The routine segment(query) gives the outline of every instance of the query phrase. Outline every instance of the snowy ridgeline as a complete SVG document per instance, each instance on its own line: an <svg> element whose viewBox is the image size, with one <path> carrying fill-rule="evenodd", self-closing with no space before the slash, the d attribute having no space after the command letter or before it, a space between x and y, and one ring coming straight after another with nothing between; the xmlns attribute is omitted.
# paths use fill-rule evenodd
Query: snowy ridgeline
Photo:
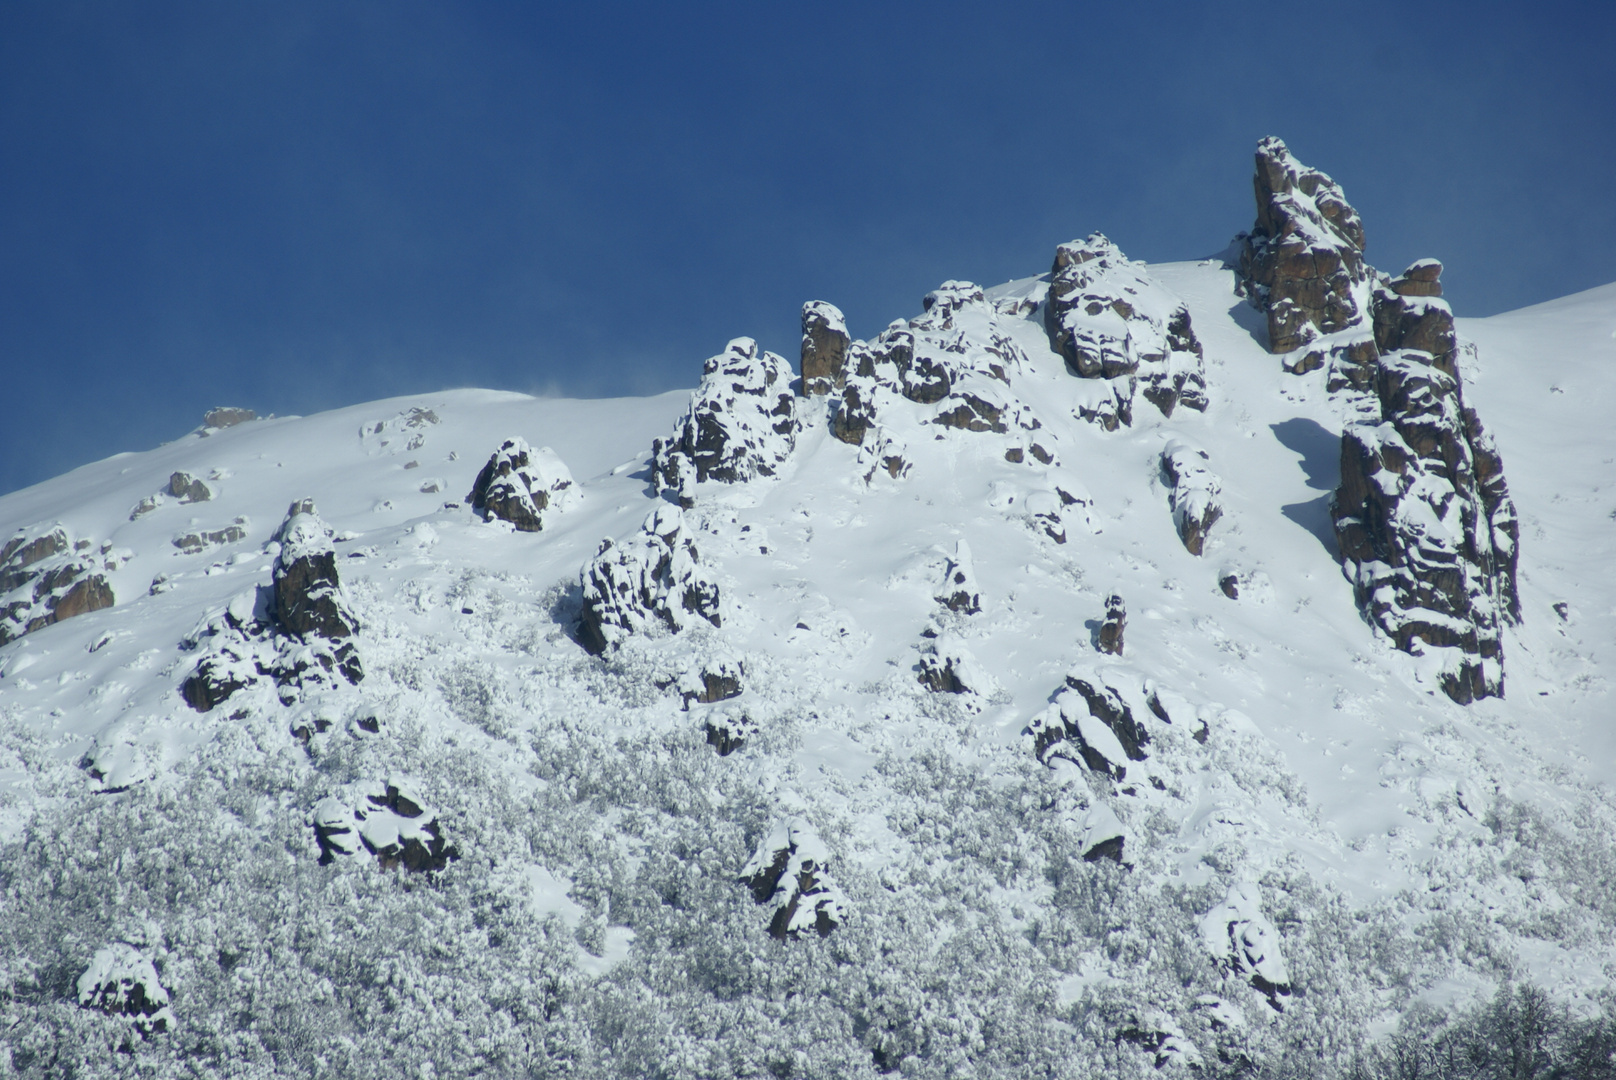
<svg viewBox="0 0 1616 1080"><path fill-rule="evenodd" d="M1543 745L1603 701L1571 604L1529 617L1516 566L1553 567L1553 537L1525 544L1499 453L1472 402L1433 260L1391 279L1364 263L1362 227L1338 186L1271 139L1258 148L1258 225L1225 265L1145 267L1098 234L1057 247L1050 271L990 290L951 280L866 341L825 301L803 306L800 369L743 337L706 362L695 393L640 401L550 402L471 391L284 421L216 410L194 437L0 500L19 533L0 553L0 823L7 1066L25 1076L119 1072L647 1076L1148 1076L1160 1069L1234 1075L1284 1067L1329 1076L1412 1044L1476 1049L1534 1008L1555 1061L1581 1060L1603 1031L1586 1018L1616 961L1609 793L1566 772ZM1535 978L1577 1014L1519 989ZM1268 325L1248 332L1237 290Z"/></svg>

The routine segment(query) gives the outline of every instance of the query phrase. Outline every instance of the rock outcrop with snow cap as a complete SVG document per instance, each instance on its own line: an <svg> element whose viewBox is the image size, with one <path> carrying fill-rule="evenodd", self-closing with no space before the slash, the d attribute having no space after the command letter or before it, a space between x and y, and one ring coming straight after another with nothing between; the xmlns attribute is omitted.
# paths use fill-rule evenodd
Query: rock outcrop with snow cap
<svg viewBox="0 0 1616 1080"><path fill-rule="evenodd" d="M115 569L119 560L108 543L97 550L91 540L73 540L64 526L58 525L22 530L0 546L0 645L63 620L112 606L116 600L105 572Z"/></svg>
<svg viewBox="0 0 1616 1080"><path fill-rule="evenodd" d="M331 795L316 805L311 818L322 866L363 850L375 857L383 871L400 865L409 873L444 871L448 863L460 857L458 850L444 839L436 811L425 804L409 780L395 776L382 785L374 785L362 791L353 804Z"/></svg>
<svg viewBox="0 0 1616 1080"><path fill-rule="evenodd" d="M801 391L806 396L824 395L844 385L850 341L842 311L830 304L819 300L804 303L801 316L802 332L801 357Z"/></svg>
<svg viewBox="0 0 1616 1080"><path fill-rule="evenodd" d="M1215 964L1229 976L1245 979L1268 998L1269 1004L1277 1011L1284 1012L1283 999L1291 994L1291 977L1281 949L1280 934L1263 912L1260 888L1253 882L1236 882L1230 886L1224 901L1206 913L1200 923L1202 938Z"/></svg>
<svg viewBox="0 0 1616 1080"><path fill-rule="evenodd" d="M761 348L751 337L733 339L723 353L705 361L703 378L670 440L654 442L651 465L653 484L677 493L688 506L692 485L705 482L737 483L775 475L794 452L799 424L789 364L782 358Z"/></svg>
<svg viewBox="0 0 1616 1080"><path fill-rule="evenodd" d="M97 951L88 966L76 983L77 999L81 1008L98 1010L113 1016L124 1017L145 1036L168 1030L174 1023L169 992L162 986L153 962L138 949L125 942L116 942Z"/></svg>
<svg viewBox="0 0 1616 1080"><path fill-rule="evenodd" d="M1269 137L1258 143L1255 182L1257 221L1241 253L1241 273L1252 283L1258 301L1267 314L1270 351L1287 353L1323 335L1335 334L1362 323L1368 311L1369 273L1363 259L1365 240L1361 220L1332 178L1297 161L1281 139Z"/></svg>
<svg viewBox="0 0 1616 1080"><path fill-rule="evenodd" d="M518 531L541 532L546 510L561 512L575 500L577 491L570 472L557 454L547 447L534 450L520 436L505 439L479 473L466 500L474 510L486 516L510 522Z"/></svg>
<svg viewBox="0 0 1616 1080"><path fill-rule="evenodd" d="M240 594L223 609L206 618L187 640L188 648L201 648L204 653L180 689L183 699L199 712L208 712L241 689L268 678L284 691L283 697L295 698L301 688L333 684L336 676L353 685L363 680L363 667L353 638L360 626L348 607L339 579L331 531L319 517L312 498L293 502L273 542L275 554L270 586Z"/></svg>
<svg viewBox="0 0 1616 1080"><path fill-rule="evenodd" d="M747 886L757 904L774 907L768 933L778 939L796 938L812 930L824 938L846 920L846 898L828 873L828 849L803 819L795 819L774 824L740 874L740 881Z"/></svg>
<svg viewBox="0 0 1616 1080"><path fill-rule="evenodd" d="M1169 483L1169 499L1175 527L1186 549L1193 555L1201 556L1208 532L1223 513L1218 498L1221 491L1221 481L1208 466L1209 454L1174 438L1161 450L1160 461L1162 471Z"/></svg>
<svg viewBox="0 0 1616 1080"><path fill-rule="evenodd" d="M665 504L647 517L638 535L621 543L605 540L596 556L582 572L583 603L578 633L581 644L596 655L620 644L628 635L658 627L676 632L701 619L716 627L721 625L718 584L702 561L680 508Z"/></svg>
<svg viewBox="0 0 1616 1080"><path fill-rule="evenodd" d="M1096 382L1097 392L1079 414L1109 431L1131 424L1136 391L1142 383L1144 396L1168 417L1179 404L1202 411L1207 405L1202 348L1191 327L1188 310L1178 298L1148 275L1143 266L1128 259L1110 240L1098 233L1057 247L1043 320L1053 349L1065 359L1070 373Z"/></svg>

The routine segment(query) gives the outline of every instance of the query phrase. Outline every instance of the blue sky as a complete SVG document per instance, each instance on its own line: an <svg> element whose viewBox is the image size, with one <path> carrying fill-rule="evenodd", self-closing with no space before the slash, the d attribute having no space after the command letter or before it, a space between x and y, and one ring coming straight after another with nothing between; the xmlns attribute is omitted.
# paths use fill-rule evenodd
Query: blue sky
<svg viewBox="0 0 1616 1080"><path fill-rule="evenodd" d="M1210 255L1252 222L1252 148L1266 134L1282 135L1301 159L1335 176L1365 218L1370 262L1393 272L1419 256L1443 259L1448 297L1460 315L1489 314L1610 282L1616 166L1616 5L1444 3L820 4L90 3L0 3L0 493L91 461L179 437L214 403L299 414L380 397L472 385L593 397L693 385L703 359L744 333L795 360L800 303L822 298L842 306L857 337L917 311L923 293L951 276L988 284L1046 270L1056 243L1100 229L1132 256L1159 262Z"/></svg>

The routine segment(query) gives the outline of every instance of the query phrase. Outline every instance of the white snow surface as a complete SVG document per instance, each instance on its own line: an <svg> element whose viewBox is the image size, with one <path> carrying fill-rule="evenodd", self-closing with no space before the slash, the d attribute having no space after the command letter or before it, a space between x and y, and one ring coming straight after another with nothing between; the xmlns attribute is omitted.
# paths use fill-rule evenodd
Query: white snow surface
<svg viewBox="0 0 1616 1080"><path fill-rule="evenodd" d="M311 416L260 420L113 457L0 499L0 537L51 523L127 555L108 574L117 604L34 632L0 649L0 839L14 841L62 799L63 789L161 785L238 724L271 754L299 749L289 729L302 714L332 717L312 752L364 743L354 717L379 714L388 768L408 769L462 848L476 844L432 755L471 752L519 791L542 790L532 749L545 732L580 729L627 746L701 736L702 706L684 710L676 679L716 656L746 671L741 707L763 733L722 763L836 875L850 925L872 910L876 894L951 871L919 866L910 821L923 803L882 762L947 761L997 790L1046 773L1076 841L1124 835L1132 875L1196 899L1209 959L1230 960L1216 1016L1275 1023L1241 971L1306 988L1324 962L1296 964L1304 932L1272 909L1276 881L1307 881L1350 911L1375 912L1388 934L1415 935L1453 918L1485 924L1506 967L1574 999L1609 987L1616 943L1610 922L1586 914L1546 855L1506 841L1496 822L1531 809L1574 849L1612 827L1615 738L1609 669L1616 625L1616 285L1489 319L1459 319L1467 396L1497 440L1521 518L1522 625L1506 634L1507 697L1461 708L1439 692L1434 671L1378 639L1354 605L1327 516L1346 416L1317 373L1293 377L1262 347L1261 315L1235 296L1233 272L1212 260L1145 268L1187 304L1204 351L1210 407L1165 418L1141 399L1131 426L1109 434L1075 415L1092 388L1050 351L1035 300L1044 279L1012 281L976 300L961 282L940 291L965 356L1001 334L1024 358L994 390L1038 420L1001 434L929 425L935 407L883 400L882 428L901 432L911 470L895 480L828 435L822 397L797 402L803 429L773 477L696 487L681 532L723 593L722 627L698 619L628 634L604 659L588 658L572 637L580 573L606 539L633 546L652 512L679 513L648 487L647 456L686 413L691 395L567 401L469 389L380 401ZM358 618L366 681L290 707L249 692L201 715L178 694L195 661L180 645L202 621L270 582L272 529L306 496L321 517L295 516L280 542L301 548L333 543L344 590ZM1124 656L1103 658L1151 743L1119 785L1064 763L1053 773L1033 761L1027 724L1054 703L1108 759L1123 747L1062 682L1072 665L1098 662L1091 635L1113 591L1130 611ZM554 450L545 470L576 477L572 507L532 535L478 519L457 499L505 435ZM1159 466L1163 448L1202 447L1215 467L1193 497L1216 495L1224 513L1197 558L1180 543ZM567 895L583 868L529 858L508 868L531 894L532 916L578 925L582 908ZM1074 1009L1129 973L1097 946L1080 963L1042 972L1051 1000ZM1448 951L1415 965L1411 992L1488 994L1501 971ZM964 656L985 685L969 702L925 691L915 673L927 649ZM994 887L1004 924L1019 927L1057 901L1036 873ZM179 471L209 479L211 500L131 513ZM614 924L594 974L620 976L647 933ZM935 600L945 562L980 593L981 613L957 616ZM187 555L171 538L246 520L247 539ZM339 819L352 809L335 785L287 813ZM485 697L475 710L441 689L473 669ZM1004 456L1036 436L1053 461ZM630 870L659 854L623 840ZM623 812L604 806L597 823L609 841ZM1558 936L1537 926L1547 912L1573 928ZM1381 986L1363 992L1390 1008L1400 991ZM1218 588L1230 572L1241 582L1238 601ZM1229 955L1235 922L1248 955ZM1194 1010L1161 1003L1187 1026ZM824 948L812 934L783 948ZM388 731L409 716L410 742Z"/></svg>

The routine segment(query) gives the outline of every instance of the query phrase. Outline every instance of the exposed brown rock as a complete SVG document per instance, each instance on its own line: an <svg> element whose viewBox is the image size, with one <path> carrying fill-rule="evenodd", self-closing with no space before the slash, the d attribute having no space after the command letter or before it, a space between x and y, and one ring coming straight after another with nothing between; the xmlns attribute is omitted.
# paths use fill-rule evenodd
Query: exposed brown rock
<svg viewBox="0 0 1616 1080"><path fill-rule="evenodd" d="M801 317L802 333L801 356L801 392L804 396L823 395L844 385L850 341L842 312L833 305L820 301L811 301L803 305Z"/></svg>
<svg viewBox="0 0 1616 1080"><path fill-rule="evenodd" d="M1105 618L1098 632L1098 647L1101 652L1117 655L1122 655L1124 647L1124 637L1126 622L1126 610L1124 602L1120 595L1113 594L1107 598Z"/></svg>

